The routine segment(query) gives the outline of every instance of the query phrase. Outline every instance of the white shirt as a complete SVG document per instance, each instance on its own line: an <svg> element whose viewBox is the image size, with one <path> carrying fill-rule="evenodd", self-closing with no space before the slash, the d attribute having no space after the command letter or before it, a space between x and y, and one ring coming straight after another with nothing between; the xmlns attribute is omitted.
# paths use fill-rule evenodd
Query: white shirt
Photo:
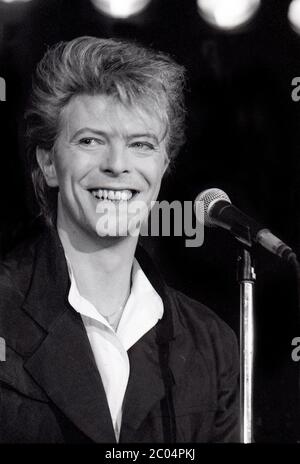
<svg viewBox="0 0 300 464"><path fill-rule="evenodd" d="M81 315L91 346L106 394L117 442L119 438L122 416L123 401L130 373L130 365L127 350L132 346L162 318L163 312L163 303L161 298L152 286L135 258L133 263L131 292L125 306L116 332L99 312L92 303L80 295L69 261L67 259L71 283L68 298L70 305Z"/></svg>

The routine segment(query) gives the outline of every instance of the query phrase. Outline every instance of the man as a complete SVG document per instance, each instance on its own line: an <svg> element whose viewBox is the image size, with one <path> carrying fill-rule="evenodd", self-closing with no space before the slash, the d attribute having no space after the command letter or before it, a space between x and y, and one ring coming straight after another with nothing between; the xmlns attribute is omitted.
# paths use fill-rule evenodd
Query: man
<svg viewBox="0 0 300 464"><path fill-rule="evenodd" d="M1 267L0 335L6 340L6 361L0 364L1 421L0 442L62 443L75 442L214 442L238 441L238 361L235 337L230 329L210 310L167 286L137 241L140 228L157 196L164 174L183 141L183 94L184 74L182 68L165 55L126 42L84 37L66 43L61 43L49 50L37 67L28 116L28 151L35 191L47 225L39 237L13 251Z"/></svg>

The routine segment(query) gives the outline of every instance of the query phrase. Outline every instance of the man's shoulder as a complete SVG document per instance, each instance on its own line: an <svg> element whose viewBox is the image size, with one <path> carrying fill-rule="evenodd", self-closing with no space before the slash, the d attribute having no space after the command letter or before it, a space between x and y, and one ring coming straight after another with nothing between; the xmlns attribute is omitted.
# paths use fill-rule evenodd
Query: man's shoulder
<svg viewBox="0 0 300 464"><path fill-rule="evenodd" d="M37 237L31 237L18 243L14 248L5 254L0 261L0 292L1 296L0 301L0 308L8 303L12 304L15 300L19 300L24 297L30 281L31 274L34 258L35 250L35 246L38 239Z"/></svg>
<svg viewBox="0 0 300 464"><path fill-rule="evenodd" d="M211 309L204 304L178 290L168 286L166 290L177 307L178 316L182 324L190 330L190 332L197 334L197 338L206 338L208 337L216 341L219 340L226 344L236 344L236 335L232 328L219 316Z"/></svg>
<svg viewBox="0 0 300 464"><path fill-rule="evenodd" d="M32 278L38 252L38 246L41 236L34 235L20 242L0 260L0 336L5 339L7 347L22 356L27 353L31 352L32 348L36 343L40 336L40 328L26 311L26 300L32 282ZM45 278L40 285L46 285Z"/></svg>

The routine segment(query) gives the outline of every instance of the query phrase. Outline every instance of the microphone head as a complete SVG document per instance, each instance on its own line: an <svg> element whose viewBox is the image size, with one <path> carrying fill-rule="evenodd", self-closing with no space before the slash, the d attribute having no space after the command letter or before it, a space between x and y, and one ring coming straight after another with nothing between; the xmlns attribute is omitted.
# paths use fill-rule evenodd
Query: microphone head
<svg viewBox="0 0 300 464"><path fill-rule="evenodd" d="M202 200L204 208L204 224L207 226L214 227L215 224L210 215L210 211L213 205L220 200L225 201L231 204L230 199L226 193L220 189L216 188L211 188L203 191L196 197L195 204L195 208L197 211L197 202Z"/></svg>

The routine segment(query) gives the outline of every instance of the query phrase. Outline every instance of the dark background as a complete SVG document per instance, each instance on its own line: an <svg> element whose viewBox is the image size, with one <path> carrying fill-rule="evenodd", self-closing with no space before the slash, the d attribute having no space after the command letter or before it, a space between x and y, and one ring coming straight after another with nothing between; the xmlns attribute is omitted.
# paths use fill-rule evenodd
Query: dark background
<svg viewBox="0 0 300 464"><path fill-rule="evenodd" d="M226 191L234 204L263 223L296 250L300 250L299 218L300 182L300 104L291 100L292 79L300 74L300 37L289 26L287 16L288 0L264 0L255 18L244 28L234 33L223 32L208 26L198 14L195 0L153 0L143 14L123 21L111 19L97 12L87 0L33 0L28 3L0 3L0 76L5 78L7 86L6 102L0 102L0 208L1 213L0 232L1 243L0 250L3 254L28 232L36 211L30 186L25 173L23 129L23 114L30 87L31 73L48 46L60 40L67 40L82 35L129 38L169 53L187 69L189 81L186 97L188 111L187 128L187 142L162 188L160 199L173 200L194 200L197 194L205 188L218 187ZM291 360L291 339L300 335L299 313L296 301L296 280L290 268L261 248L254 251L257 279L255 318L256 322L255 395L255 441L260 442L294 442L300 440L298 387L298 364ZM164 237L148 239L148 245L168 283L210 306L239 334L239 289L236 279L236 260L239 248L233 238L221 230L206 230L204 246L197 248L186 248L185 237Z"/></svg>

